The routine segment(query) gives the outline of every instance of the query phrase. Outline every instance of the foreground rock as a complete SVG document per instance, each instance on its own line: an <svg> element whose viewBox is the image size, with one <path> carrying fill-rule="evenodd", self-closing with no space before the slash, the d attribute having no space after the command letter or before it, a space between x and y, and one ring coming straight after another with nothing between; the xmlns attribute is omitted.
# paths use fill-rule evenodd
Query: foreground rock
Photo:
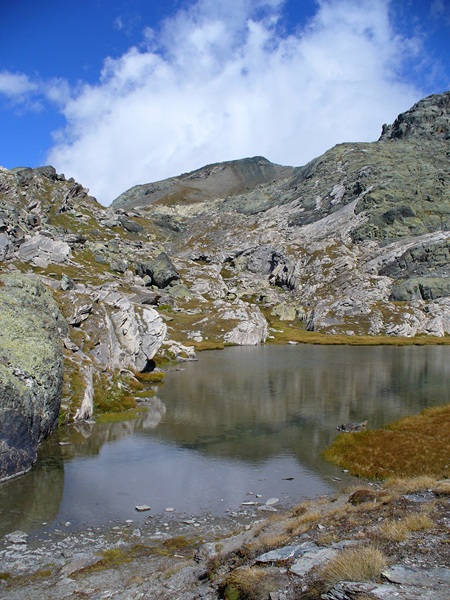
<svg viewBox="0 0 450 600"><path fill-rule="evenodd" d="M22 275L9 275L0 278L0 481L28 471L36 459L37 446L55 427L58 419L63 383L63 355L60 337L67 327L58 308L51 295L36 278Z"/></svg>

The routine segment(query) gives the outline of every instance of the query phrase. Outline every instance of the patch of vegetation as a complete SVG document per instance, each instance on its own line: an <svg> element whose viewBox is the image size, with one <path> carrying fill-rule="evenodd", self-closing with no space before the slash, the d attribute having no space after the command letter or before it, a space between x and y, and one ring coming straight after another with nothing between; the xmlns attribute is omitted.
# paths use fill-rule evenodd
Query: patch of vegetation
<svg viewBox="0 0 450 600"><path fill-rule="evenodd" d="M222 319L208 302L201 302L197 299L189 299L183 306L183 311L177 311L167 310L163 313L168 313L172 319L168 325L169 332L174 335L179 342L185 345L192 346L197 350L223 349L224 345L223 338L226 332L233 330L240 322L238 319ZM189 335L196 330L201 331L202 341L195 341Z"/></svg>
<svg viewBox="0 0 450 600"><path fill-rule="evenodd" d="M155 550L156 553L163 556L172 556L181 558L194 558L195 550L198 544L198 538L187 538L184 536L175 536L175 537L168 539L163 542L162 546L158 546Z"/></svg>
<svg viewBox="0 0 450 600"><path fill-rule="evenodd" d="M67 358L67 353L65 358L64 367L63 394L63 402L61 405L59 417L58 421L58 425L65 425L70 422L76 412L77 408L79 408L83 399L86 382L80 370L79 365Z"/></svg>
<svg viewBox="0 0 450 600"><path fill-rule="evenodd" d="M133 420L143 416L148 410L144 407L139 407L135 409L131 409L121 412L114 412L102 413L96 416L96 423L112 423Z"/></svg>
<svg viewBox="0 0 450 600"><path fill-rule="evenodd" d="M266 343L279 344L285 344L289 342L295 342L303 344L336 345L369 346L387 345L402 346L443 345L450 345L450 336L447 335L443 337L425 336L406 337L392 336L353 335L337 334L333 335L311 331L307 331L304 323L298 321L292 322L282 321L273 317L268 309L263 309L263 312L270 326L273 339L268 339Z"/></svg>
<svg viewBox="0 0 450 600"><path fill-rule="evenodd" d="M384 554L376 547L372 545L368 545L364 547L359 546L342 550L338 555L330 560L320 571L319 577L327 583L331 585L340 581L366 581L379 578L382 570L387 565L387 560Z"/></svg>
<svg viewBox="0 0 450 600"><path fill-rule="evenodd" d="M383 538L389 541L400 542L406 540L411 533L431 529L435 524L426 512L420 512L411 514L402 519L390 519L385 521L380 527L380 532Z"/></svg>
<svg viewBox="0 0 450 600"><path fill-rule="evenodd" d="M36 582L40 580L47 579L52 575L52 569L48 568L44 568L34 572L35 573L27 573L22 575L18 575L14 576L7 572L0 573L0 582L4 583L6 590L10 587L15 586L19 587L25 585L30 584L30 582Z"/></svg>
<svg viewBox="0 0 450 600"><path fill-rule="evenodd" d="M96 376L94 399L94 408L97 413L123 413L130 409L135 409L137 405L135 398L130 392L123 378L116 375L110 380L103 374Z"/></svg>
<svg viewBox="0 0 450 600"><path fill-rule="evenodd" d="M201 342L192 342L192 344L195 348L196 351L213 350L220 350L224 349L225 345L223 342L215 340L204 340Z"/></svg>
<svg viewBox="0 0 450 600"><path fill-rule="evenodd" d="M134 372L134 376L139 382L144 383L154 383L152 384L160 383L164 380L165 374L160 371L152 371L150 372Z"/></svg>
<svg viewBox="0 0 450 600"><path fill-rule="evenodd" d="M150 389L151 390L145 390L137 392L134 393L134 396L136 399L147 400L155 396L156 392L155 391Z"/></svg>
<svg viewBox="0 0 450 600"><path fill-rule="evenodd" d="M333 443L323 454L325 459L347 469L354 475L370 478L409 477L420 475L427 475L435 477L448 477L450 449L450 404L426 409L418 415L406 417L382 429L340 434Z"/></svg>
<svg viewBox="0 0 450 600"><path fill-rule="evenodd" d="M271 592L275 592L279 588L281 576L277 569L262 568L257 566L238 569L232 572L222 586L223 597L227 600L266 600Z"/></svg>

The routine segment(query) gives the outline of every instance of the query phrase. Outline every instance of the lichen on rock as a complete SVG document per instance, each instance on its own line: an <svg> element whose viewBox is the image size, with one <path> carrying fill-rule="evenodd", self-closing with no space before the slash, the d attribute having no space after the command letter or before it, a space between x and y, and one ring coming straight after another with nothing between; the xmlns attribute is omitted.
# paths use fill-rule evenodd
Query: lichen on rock
<svg viewBox="0 0 450 600"><path fill-rule="evenodd" d="M36 450L39 443L57 426L63 379L63 356L60 335L66 326L58 308L51 295L35 277L17 274L1 276L0 299L0 480L28 471L36 459Z"/></svg>

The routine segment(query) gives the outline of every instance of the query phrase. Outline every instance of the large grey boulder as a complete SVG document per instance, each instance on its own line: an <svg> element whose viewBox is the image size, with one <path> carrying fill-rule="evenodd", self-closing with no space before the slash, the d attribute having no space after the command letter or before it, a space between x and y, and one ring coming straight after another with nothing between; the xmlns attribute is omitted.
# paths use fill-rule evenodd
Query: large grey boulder
<svg viewBox="0 0 450 600"><path fill-rule="evenodd" d="M51 295L35 277L24 275L5 275L0 278L0 481L27 472L36 460L36 451L39 444L54 428L58 418L63 382L63 355L59 334L64 332L65 324Z"/></svg>
<svg viewBox="0 0 450 600"><path fill-rule="evenodd" d="M165 252L161 252L149 265L153 282L160 289L166 288L172 282L181 278L179 274L169 257Z"/></svg>

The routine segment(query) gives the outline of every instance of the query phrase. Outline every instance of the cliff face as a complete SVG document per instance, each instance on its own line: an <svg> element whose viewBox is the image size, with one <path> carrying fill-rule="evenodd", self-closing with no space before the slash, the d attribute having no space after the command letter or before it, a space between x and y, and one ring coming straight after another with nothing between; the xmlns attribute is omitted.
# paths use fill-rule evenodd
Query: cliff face
<svg viewBox="0 0 450 600"><path fill-rule="evenodd" d="M127 387L119 373L150 370L156 354L171 357L192 357L194 346L225 343L256 344L278 335L280 326L288 336L302 329L331 334L409 336L450 334L450 92L422 100L384 129L377 143L341 143L303 167L281 167L259 157L212 165L168 180L137 186L119 196L110 208L102 208L81 185L56 173L53 168L0 170L0 271L32 272L51 291L67 325L58 332L64 346L66 376L62 396L63 418L89 417L95 397L109 389Z"/></svg>

